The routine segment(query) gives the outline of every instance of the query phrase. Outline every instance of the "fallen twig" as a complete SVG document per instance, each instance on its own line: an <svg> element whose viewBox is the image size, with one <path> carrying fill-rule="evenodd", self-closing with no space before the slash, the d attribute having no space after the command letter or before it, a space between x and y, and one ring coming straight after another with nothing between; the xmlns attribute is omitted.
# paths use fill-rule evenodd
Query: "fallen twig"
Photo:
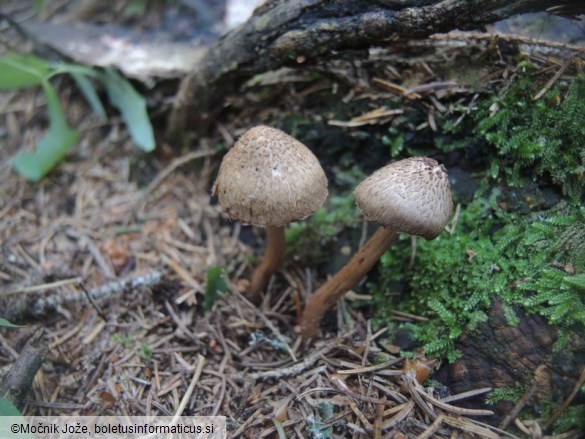
<svg viewBox="0 0 585 439"><path fill-rule="evenodd" d="M478 426L467 420L461 418L457 418L452 416L444 416L443 419L444 423L462 430L466 432L479 435L480 437L484 437L490 439L499 439L500 437L498 434L486 428Z"/></svg>
<svg viewBox="0 0 585 439"><path fill-rule="evenodd" d="M427 439L433 437L433 435L437 432L441 425L443 421L444 415L440 414L428 428L422 433L415 438L418 439Z"/></svg>
<svg viewBox="0 0 585 439"><path fill-rule="evenodd" d="M4 313L3 317L13 321L18 321L28 314L35 316L46 314L48 312L56 310L66 315L70 314L64 310L63 304L67 303L84 302L88 300L88 296L95 301L121 293L126 290L143 286L146 287L152 287L160 282L162 275L160 272L155 270L139 276L109 282L101 286L89 289L88 291L63 292L59 290L51 295L39 297L24 297L17 303L11 303ZM20 289L17 291L10 291L9 294L28 294L81 282L81 278L77 277L60 281Z"/></svg>
<svg viewBox="0 0 585 439"><path fill-rule="evenodd" d="M410 399L410 400L398 407L401 407L401 410L394 416L383 424L382 429L385 430L389 429L393 427L404 420L412 411L415 405L414 399Z"/></svg>
<svg viewBox="0 0 585 439"><path fill-rule="evenodd" d="M175 425L190 400L196 385L199 380L205 364L205 358L200 354L198 354L197 366L194 372L192 380L179 405L171 422L171 425Z"/></svg>
<svg viewBox="0 0 585 439"><path fill-rule="evenodd" d="M338 388L341 393L345 395L361 401L367 402L375 404L381 404L387 406L394 406L395 402L384 399L375 398L362 395L356 392L351 391L344 382L342 378L334 375L330 377L330 381Z"/></svg>
<svg viewBox="0 0 585 439"><path fill-rule="evenodd" d="M544 425L542 429L546 430L552 426L552 425L560 416L569 405L585 383L585 366L581 371L580 375L572 390L570 394L560 407L559 407L547 421Z"/></svg>
<svg viewBox="0 0 585 439"><path fill-rule="evenodd" d="M298 361L293 351L287 341L276 326L270 321L262 311L255 306L245 297L240 293L236 291L235 293L240 300L241 300L252 309L253 309L256 315L263 323L267 327L271 330L274 335L283 346L293 361Z"/></svg>
<svg viewBox="0 0 585 439"><path fill-rule="evenodd" d="M5 296L20 294L25 294L44 291L50 289L59 287L71 284L77 284L82 281L82 277L73 277L75 278L70 278L42 284L19 288L11 290L4 291L0 291L0 297Z"/></svg>
<svg viewBox="0 0 585 439"><path fill-rule="evenodd" d="M10 400L15 406L19 406L23 401L24 397L31 387L34 378L45 358L48 352L48 347L44 339L44 329L42 328L34 333L27 342L22 352L14 363L0 386L0 396L3 396Z"/></svg>
<svg viewBox="0 0 585 439"><path fill-rule="evenodd" d="M441 399L442 402L446 403L454 401L457 401L481 395L488 392L492 391L492 387L487 387L468 391L449 396Z"/></svg>
<svg viewBox="0 0 585 439"><path fill-rule="evenodd" d="M541 98L555 83L574 60L573 58L568 58L562 65L549 81L545 85L539 93L532 97L532 100L535 101Z"/></svg>
<svg viewBox="0 0 585 439"><path fill-rule="evenodd" d="M515 405L512 409L505 417L501 422L498 427L501 429L505 430L509 425L517 417L520 412L526 405L530 400L539 386L536 380L533 380L531 387L528 389L522 397Z"/></svg>
<svg viewBox="0 0 585 439"><path fill-rule="evenodd" d="M441 409L447 412L453 413L458 415L473 416L490 416L494 415L494 411L488 410L470 409L453 406L435 398L427 393L425 391L419 383L415 379L411 379L407 381L411 381L413 383L413 387L422 398L436 407Z"/></svg>
<svg viewBox="0 0 585 439"><path fill-rule="evenodd" d="M159 283L161 279L162 275L159 271L153 271L143 275L110 282L98 287L92 288L88 290L88 294L95 300L121 293L126 290L144 286L150 287ZM61 295L56 295L44 298L40 298L35 302L31 308L32 314L41 314L50 309L54 309L59 307L64 303L80 302L86 300L86 293L82 291L71 294Z"/></svg>
<svg viewBox="0 0 585 439"><path fill-rule="evenodd" d="M252 379L283 378L281 377L299 375L305 370L312 366L322 355L325 355L333 349L333 346L328 346L320 350L313 352L301 361L291 366L283 368L261 372L252 373L247 376Z"/></svg>
<svg viewBox="0 0 585 439"><path fill-rule="evenodd" d="M529 45L546 47L577 52L585 54L585 48L581 46L576 46L552 41L540 40L524 36L516 35L507 35L498 33L470 32L452 31L445 34L436 34L429 37L432 40L479 40L490 41L494 40L498 41L512 42Z"/></svg>

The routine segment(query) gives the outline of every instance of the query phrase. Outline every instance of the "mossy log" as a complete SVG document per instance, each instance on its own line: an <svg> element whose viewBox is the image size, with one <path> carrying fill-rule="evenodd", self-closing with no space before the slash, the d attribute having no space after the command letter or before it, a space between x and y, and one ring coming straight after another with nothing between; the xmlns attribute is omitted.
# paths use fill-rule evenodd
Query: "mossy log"
<svg viewBox="0 0 585 439"><path fill-rule="evenodd" d="M382 0L373 2L369 0L306 0L302 1L266 0L247 22L227 34L210 46L199 67L182 81L168 121L168 133L171 138L180 138L187 126L203 132L222 109L225 97L238 91L240 85L256 74L286 66L315 65L328 60L343 58L366 58L368 48L390 45L399 38L422 38L438 32L447 32L454 29L475 29L519 13L534 12L554 8L556 13L562 13L565 8L574 7L574 0L495 0L487 2L480 0ZM585 8L582 4L579 9L582 13Z"/></svg>
<svg viewBox="0 0 585 439"><path fill-rule="evenodd" d="M534 393L526 404L527 408L537 407L544 403L561 402L572 392L585 363L585 336L574 331L568 345L557 351L553 346L557 338L557 330L547 323L546 319L536 314L527 314L518 308L514 310L519 320L519 325L511 326L506 319L504 309L500 301L494 300L488 314L490 320L479 325L476 331L462 337L455 345L462 354L454 363L444 365L439 371L436 378L448 387L451 393L455 394L483 387L502 388L514 388L519 387L527 389L534 385ZM498 417L489 420L497 424L515 405L508 401L501 401L494 407ZM470 407L485 407L484 400L469 401Z"/></svg>

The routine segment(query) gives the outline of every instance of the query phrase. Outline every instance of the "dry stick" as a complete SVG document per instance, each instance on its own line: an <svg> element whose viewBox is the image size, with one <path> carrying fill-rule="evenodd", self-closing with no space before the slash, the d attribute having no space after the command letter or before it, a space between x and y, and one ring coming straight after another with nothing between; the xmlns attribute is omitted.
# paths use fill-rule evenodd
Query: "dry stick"
<svg viewBox="0 0 585 439"><path fill-rule="evenodd" d="M159 283L162 275L159 271L152 271L143 275L110 282L98 287L92 288L88 290L88 294L95 299L98 299L120 293L128 288L132 289L141 286L153 286ZM33 312L37 314L43 313L48 309L60 307L64 302L72 302L81 301L86 297L84 292L79 293L69 294L62 297L58 295L44 298L39 298L32 306Z"/></svg>
<svg viewBox="0 0 585 439"><path fill-rule="evenodd" d="M434 412L432 407L424 401L419 390L416 386L417 382L415 377L410 374L404 374L403 381L408 391L411 395L415 402L424 413L434 420L439 416ZM422 393L424 395L424 389Z"/></svg>
<svg viewBox="0 0 585 439"><path fill-rule="evenodd" d="M437 432L441 425L443 421L444 415L440 414L428 428L423 432L416 437L416 439L426 439L430 438Z"/></svg>
<svg viewBox="0 0 585 439"><path fill-rule="evenodd" d="M520 412L526 405L532 397L538 387L538 382L534 379L531 386L528 390L505 417L499 425L498 428L505 430L512 421L517 417Z"/></svg>
<svg viewBox="0 0 585 439"><path fill-rule="evenodd" d="M554 412L552 416L548 419L543 428L543 430L546 430L552 426L552 425L570 404L581 388L585 382L585 366L581 371L580 375L575 385L570 394L560 407Z"/></svg>
<svg viewBox="0 0 585 439"><path fill-rule="evenodd" d="M362 374L379 370L385 369L403 360L402 358L396 358L380 364L349 369L336 370L336 373L341 375ZM404 372L399 371L401 375Z"/></svg>
<svg viewBox="0 0 585 439"><path fill-rule="evenodd" d="M436 34L429 37L432 40L465 40L463 41L475 40L500 41L513 42L530 45L554 48L576 52L585 53L585 47L551 41L541 40L519 35L509 35L498 33L466 32L452 31L445 34Z"/></svg>
<svg viewBox="0 0 585 439"><path fill-rule="evenodd" d="M84 283L80 283L79 286L81 288L89 302L91 303L95 310L104 322L107 322L107 317L103 311L96 302L95 300L90 294L83 284Z"/></svg>
<svg viewBox="0 0 585 439"><path fill-rule="evenodd" d="M356 284L376 263L392 243L397 240L399 234L384 228L380 227L368 241L338 273L313 294L304 311L300 324L303 339L308 340L313 338L317 335L319 323L326 312L333 307L339 298Z"/></svg>
<svg viewBox="0 0 585 439"><path fill-rule="evenodd" d="M382 427L383 430L387 430L393 427L404 420L411 412L416 404L412 398L405 403L398 407L402 407L402 409L394 416L383 424Z"/></svg>
<svg viewBox="0 0 585 439"><path fill-rule="evenodd" d="M227 380L224 374L221 378L219 395L218 394L216 403L215 403L211 413L211 416L217 416L222 405L225 397L226 391L226 384Z"/></svg>
<svg viewBox="0 0 585 439"><path fill-rule="evenodd" d="M497 427L491 425L471 418L466 418L466 420L482 428L484 428L494 432L500 435L500 437L508 437L512 439L520 439L519 437L507 431L502 430Z"/></svg>
<svg viewBox="0 0 585 439"><path fill-rule="evenodd" d="M355 392L351 391L347 386L342 379L334 375L329 377L331 382L335 385L340 392L345 395L361 401L370 403L375 404L381 404L387 406L394 406L395 404L393 401L389 401L385 399L381 399L365 396Z"/></svg>
<svg viewBox="0 0 585 439"><path fill-rule="evenodd" d="M253 304L258 304L260 300L260 294L265 288L270 278L280 267L284 258L285 250L285 244L284 227L280 226L266 226L266 250L262 261L255 270L252 276L250 284L246 290L245 295Z"/></svg>
<svg viewBox="0 0 585 439"><path fill-rule="evenodd" d="M573 58L568 58L559 69L553 76L545 85L541 91L531 98L535 101L541 98L554 84L560 77L568 67L574 60Z"/></svg>
<svg viewBox="0 0 585 439"><path fill-rule="evenodd" d="M460 418L456 418L451 416L445 415L443 418L443 422L453 427L458 428L466 432L478 435L478 436L490 439L499 439L501 436L486 428L478 426L471 422L467 420Z"/></svg>
<svg viewBox="0 0 585 439"><path fill-rule="evenodd" d="M116 276L113 268L111 263L105 258L100 250L93 241L87 236L77 231L72 229L68 229L65 233L68 237L75 239L83 245L87 246L87 248L92 257L99 268L108 278L115 278Z"/></svg>
<svg viewBox="0 0 585 439"><path fill-rule="evenodd" d="M247 375L248 378L254 379L277 378L279 379L286 376L294 376L298 375L313 365L320 358L330 352L333 348L331 345L320 350L314 352L301 361L291 366L283 368L262 372L252 373Z"/></svg>
<svg viewBox="0 0 585 439"><path fill-rule="evenodd" d="M0 386L0 396L6 397L16 406L20 405L31 386L34 378L48 352L48 347L46 343L43 339L45 329L41 328L34 333L27 342L25 347L17 359L14 363Z"/></svg>
<svg viewBox="0 0 585 439"><path fill-rule="evenodd" d="M365 416L359 409L355 403L352 399L353 398L348 398L347 401L351 409L361 422L368 431L372 431L373 429L373 425L369 422Z"/></svg>
<svg viewBox="0 0 585 439"><path fill-rule="evenodd" d="M473 397L492 391L492 387L483 388L472 390L460 393L439 399L443 402L448 403L454 401L456 401Z"/></svg>
<svg viewBox="0 0 585 439"><path fill-rule="evenodd" d="M170 424L175 426L179 418L182 414L189 401L190 400L196 385L198 382L204 367L205 363L205 357L198 353L198 360L196 368L191 382L177 409L177 410Z"/></svg>
<svg viewBox="0 0 585 439"><path fill-rule="evenodd" d="M54 288L70 284L76 284L82 281L82 277L76 277L72 278L64 279L61 280L32 286L19 288L11 290L4 291L0 291L0 297L3 296L32 293Z"/></svg>
<svg viewBox="0 0 585 439"><path fill-rule="evenodd" d="M384 405L382 404L378 404L377 406L376 404L375 418L373 428L373 435L374 439L382 439L382 423L384 412ZM381 399L385 400L385 398Z"/></svg>
<svg viewBox="0 0 585 439"><path fill-rule="evenodd" d="M412 388L425 400L438 408L442 409L442 410L460 415L473 416L492 416L495 412L488 410L474 409L470 409L453 406L435 398L425 392L424 388L414 378L409 378L409 374L405 374L405 380L408 385L412 384ZM408 390L412 390L410 386Z"/></svg>
<svg viewBox="0 0 585 439"><path fill-rule="evenodd" d="M293 361L298 361L293 351L287 341L279 330L266 316L261 310L251 304L249 300L244 296L236 292L236 293L241 299L245 303L253 310L258 318L262 320L263 324L271 330L275 336L283 345Z"/></svg>

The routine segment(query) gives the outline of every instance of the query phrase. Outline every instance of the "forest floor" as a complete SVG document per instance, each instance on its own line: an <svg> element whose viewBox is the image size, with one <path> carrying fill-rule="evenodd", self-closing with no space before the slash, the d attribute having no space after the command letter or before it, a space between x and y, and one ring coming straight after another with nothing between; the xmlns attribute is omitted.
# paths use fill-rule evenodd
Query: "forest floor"
<svg viewBox="0 0 585 439"><path fill-rule="evenodd" d="M322 271L291 259L271 282L260 306L252 306L239 292L261 251L262 233L228 221L209 193L223 152L250 126L281 120L298 111L306 118L336 131L385 127L393 116L375 103L387 94L396 92L375 84L366 68L353 71L340 64L333 77L288 72L266 80L274 89L250 88L233 100L231 113L219 121L215 132L185 153L163 141L163 125L156 119L157 151L150 155L137 150L118 116L101 122L92 112L71 80L63 80L56 85L68 122L83 133L79 142L56 169L38 183L27 182L12 170L10 158L20 151L31 150L46 129L45 99L39 88L1 94L0 102L0 316L25 326L0 330L0 378L6 374L31 336L40 330L50 349L27 397L23 413L39 415L206 415L226 416L228 437L395 437L513 437L515 433L505 433L457 404L457 394L444 399L415 379L416 366L402 359L399 347L379 344L389 328L373 326L367 311L343 305L327 323L323 339L306 348L294 330L303 306L312 291L325 280ZM473 87L433 80L433 92L418 88L425 105L439 109L443 95L463 105L473 105ZM340 122L310 100L324 89L343 103L360 101L361 112ZM412 68L410 79L401 73L391 81L412 88L428 66L422 63ZM418 316L397 314L396 319L416 321ZM478 37L472 44L485 48L490 43ZM499 65L484 73L503 72L505 65ZM218 290L219 297L212 304L207 300ZM427 124L434 124L430 109ZM336 163L327 164L328 173Z"/></svg>

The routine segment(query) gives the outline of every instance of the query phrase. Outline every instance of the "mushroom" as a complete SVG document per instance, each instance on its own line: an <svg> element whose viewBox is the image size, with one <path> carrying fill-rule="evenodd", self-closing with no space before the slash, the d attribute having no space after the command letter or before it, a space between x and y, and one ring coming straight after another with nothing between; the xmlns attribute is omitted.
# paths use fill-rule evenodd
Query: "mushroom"
<svg viewBox="0 0 585 439"><path fill-rule="evenodd" d="M354 194L357 205L368 220L378 222L381 226L366 243L339 272L315 292L303 311L300 323L300 330L304 339L308 340L315 337L318 331L318 325L324 315L337 301L346 292L351 288L367 273L402 232L432 240L442 232L451 214L452 203L449 179L445 167L432 159L424 157L414 157L392 163L380 169L364 180L356 189Z"/></svg>
<svg viewBox="0 0 585 439"><path fill-rule="evenodd" d="M226 215L233 220L238 220L243 223L266 228L266 250L262 261L255 270L244 295L255 304L259 302L261 292L266 286L271 276L281 266L285 251L284 225L302 219L310 215L322 205L328 194L326 176L315 155L302 143L280 130L265 126L257 126L244 133L224 157L215 183L211 193L218 196L219 202Z"/></svg>

